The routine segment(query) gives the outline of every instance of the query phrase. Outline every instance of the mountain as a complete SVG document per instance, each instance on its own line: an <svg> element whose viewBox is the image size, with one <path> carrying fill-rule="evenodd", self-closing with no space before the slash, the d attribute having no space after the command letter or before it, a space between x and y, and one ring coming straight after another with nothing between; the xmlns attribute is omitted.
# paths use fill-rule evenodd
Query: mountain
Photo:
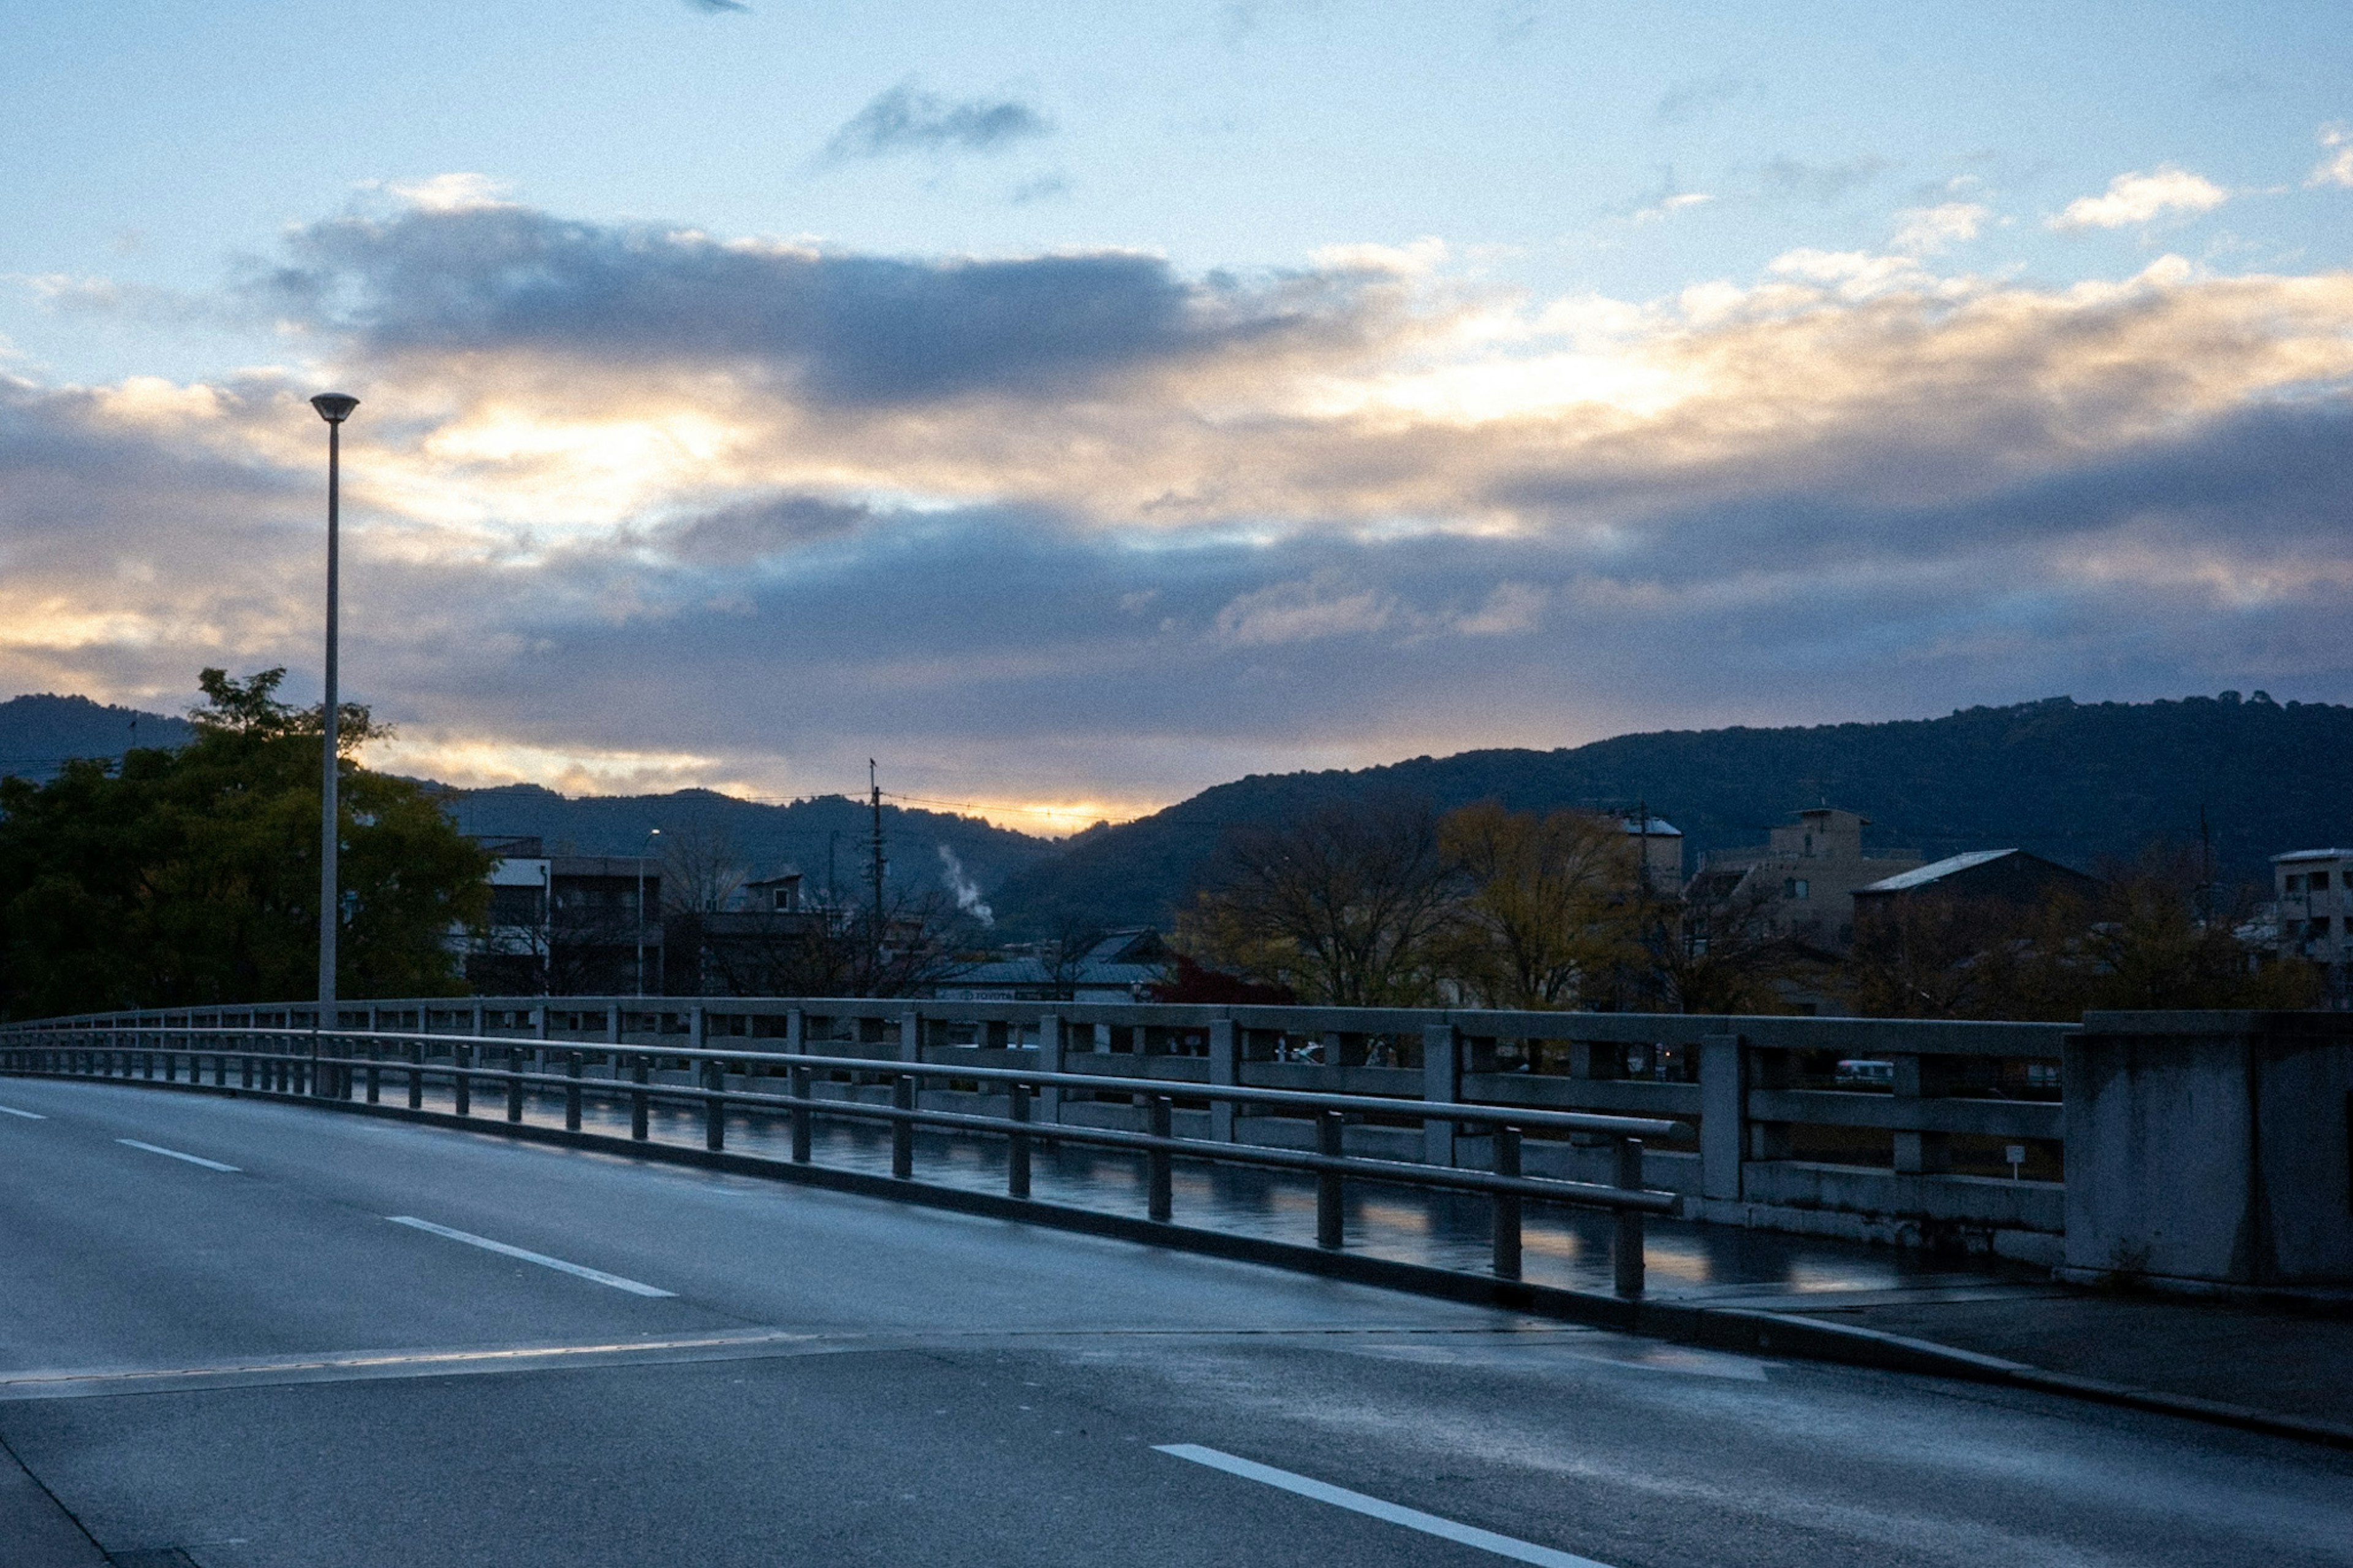
<svg viewBox="0 0 2353 1568"><path fill-rule="evenodd" d="M194 729L185 720L95 702L84 697L45 694L22 695L0 703L0 773L46 781L68 760L80 758L117 758L132 746L172 747L186 742Z"/></svg>
<svg viewBox="0 0 2353 1568"><path fill-rule="evenodd" d="M866 889L872 819L867 804L842 795L818 796L775 805L695 788L659 795L567 797L538 785L448 791L452 814L460 830L484 836L540 837L550 853L637 855L647 851L649 830L658 827L675 843L695 837L723 837L733 858L755 876L768 876L787 866L799 869L811 894L822 894L829 875L841 896L856 900ZM1056 852L1053 842L993 826L980 819L886 805L882 815L889 882L894 889L956 891L960 878L972 898Z"/></svg>
<svg viewBox="0 0 2353 1568"><path fill-rule="evenodd" d="M1002 925L1014 933L1166 921L1198 886L1221 835L1231 826L1282 821L1332 801L1394 795L1429 799L1442 809L1492 797L1516 810L1649 808L1684 831L1688 868L1706 851L1759 843L1795 809L1826 804L1859 810L1873 820L1867 844L1911 848L1933 858L1971 848L2021 847L2079 868L2131 857L2158 838L2196 844L2204 811L2222 880L2267 880L2270 854L2353 840L2353 708L2225 694L2171 701L2078 704L2064 697L2006 708L1973 708L1928 721L1631 734L1561 751L1487 750L1354 771L1256 775L1213 788L1152 816L1082 835L991 892Z"/></svg>

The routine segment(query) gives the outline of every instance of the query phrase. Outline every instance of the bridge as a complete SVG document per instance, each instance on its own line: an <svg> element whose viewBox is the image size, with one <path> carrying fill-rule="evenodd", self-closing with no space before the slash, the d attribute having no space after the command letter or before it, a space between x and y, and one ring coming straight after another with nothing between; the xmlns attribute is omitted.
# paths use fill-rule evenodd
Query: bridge
<svg viewBox="0 0 2353 1568"><path fill-rule="evenodd" d="M749 1000L410 998L347 1005L328 1028L299 1005L56 1019L0 1034L0 1150L13 1288L0 1300L0 1521L58 1563L1487 1562L2191 1562L2353 1558L2353 1488L2325 1453L2060 1399L2025 1381L1905 1376L1901 1348L1810 1327L1716 1240L1871 1267L1949 1268L1923 1250L1858 1254L1838 1231L1934 1242L1930 1192L1995 1271L2021 1215L2080 1211L2070 1133L2104 1123L2063 1091L2105 1050L2137 1058L2126 1081L2236 1044L2242 1068L2302 1072L2323 1106L2342 1037L2283 1019L2093 1020L2084 1029L1731 1019ZM1856 1127L1883 1133L1904 1166L1867 1166ZM2261 1260L2275 1276L2318 1244L2288 1237ZM1982 1174L1984 1140L2041 1145Z"/></svg>

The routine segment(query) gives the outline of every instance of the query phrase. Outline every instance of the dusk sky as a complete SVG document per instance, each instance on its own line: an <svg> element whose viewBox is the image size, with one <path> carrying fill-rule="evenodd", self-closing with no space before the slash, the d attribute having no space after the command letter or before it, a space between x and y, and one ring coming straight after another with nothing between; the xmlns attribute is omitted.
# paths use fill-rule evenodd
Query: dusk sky
<svg viewBox="0 0 2353 1568"><path fill-rule="evenodd" d="M2353 700L2353 31L2342 1L2200 7L1230 4L821 6L762 0L522 0L364 7L132 3L7 8L0 34L0 695L49 689L179 711L201 666L290 667L290 690L318 692L325 430L303 400L331 388L364 400L345 441L345 689L401 729L374 763L469 784L530 779L577 793L709 785L767 798L885 784L1042 832L1142 811L1243 773L1372 763L1484 745L1567 745L1631 730L1928 716L1969 704L2264 689L2279 699Z"/></svg>

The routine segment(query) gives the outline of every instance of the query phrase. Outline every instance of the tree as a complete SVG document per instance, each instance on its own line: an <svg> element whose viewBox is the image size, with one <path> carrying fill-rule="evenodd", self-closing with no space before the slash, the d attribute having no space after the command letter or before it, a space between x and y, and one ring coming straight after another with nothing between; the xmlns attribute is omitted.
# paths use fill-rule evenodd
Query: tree
<svg viewBox="0 0 2353 1568"><path fill-rule="evenodd" d="M1441 845L1436 815L1426 802L1385 800L1328 805L1285 826L1255 826L1230 832L1223 847L1219 879L1177 921L1176 945L1198 961L1269 984L1286 986L1313 1005L1408 1007L1439 1000L1440 944L1455 917L1461 877Z"/></svg>
<svg viewBox="0 0 2353 1568"><path fill-rule="evenodd" d="M747 868L724 820L700 818L664 832L660 840L663 906L668 911L706 913L726 909L747 879Z"/></svg>
<svg viewBox="0 0 2353 1568"><path fill-rule="evenodd" d="M267 669L243 681L209 668L199 678L207 703L191 712L196 738L178 750L132 750L115 769L98 762L72 762L47 785L0 779L0 1005L12 1016L282 999L308 994L316 984L321 714L277 700L283 669ZM463 990L447 938L452 928L478 924L488 915L490 856L456 831L425 786L358 768L356 751L385 733L358 704L340 708L343 931L338 946L340 994L445 994Z"/></svg>
<svg viewBox="0 0 2353 1568"><path fill-rule="evenodd" d="M1440 823L1440 852L1459 869L1465 885L1439 957L1442 974L1465 999L1490 1007L1555 1010L1587 1004L1614 973L1639 956L1641 881L1636 848L1615 818L1584 812L1510 813L1499 803L1486 801L1451 812Z"/></svg>
<svg viewBox="0 0 2353 1568"><path fill-rule="evenodd" d="M1702 874L1679 896L1645 894L1638 900L1641 958L1623 973L1616 1000L1619 1006L1692 1014L1757 1015L1788 1011L1783 984L1810 980L1820 963L1798 941L1778 930L1772 915L1773 890L1734 875Z"/></svg>

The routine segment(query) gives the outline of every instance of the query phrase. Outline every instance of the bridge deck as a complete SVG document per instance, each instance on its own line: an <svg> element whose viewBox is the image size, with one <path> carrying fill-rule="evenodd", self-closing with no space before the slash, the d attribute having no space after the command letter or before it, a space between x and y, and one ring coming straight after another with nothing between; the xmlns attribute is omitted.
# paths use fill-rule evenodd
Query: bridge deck
<svg viewBox="0 0 2353 1568"><path fill-rule="evenodd" d="M261 1103L75 1082L11 1081L0 1122L0 1439L111 1553L178 1547L202 1568L412 1564L1142 1563L1742 1563L2353 1562L2353 1458L2164 1418L1877 1373L1700 1352L1185 1255L838 1194ZM32 1506L0 1484L0 1509Z"/></svg>

